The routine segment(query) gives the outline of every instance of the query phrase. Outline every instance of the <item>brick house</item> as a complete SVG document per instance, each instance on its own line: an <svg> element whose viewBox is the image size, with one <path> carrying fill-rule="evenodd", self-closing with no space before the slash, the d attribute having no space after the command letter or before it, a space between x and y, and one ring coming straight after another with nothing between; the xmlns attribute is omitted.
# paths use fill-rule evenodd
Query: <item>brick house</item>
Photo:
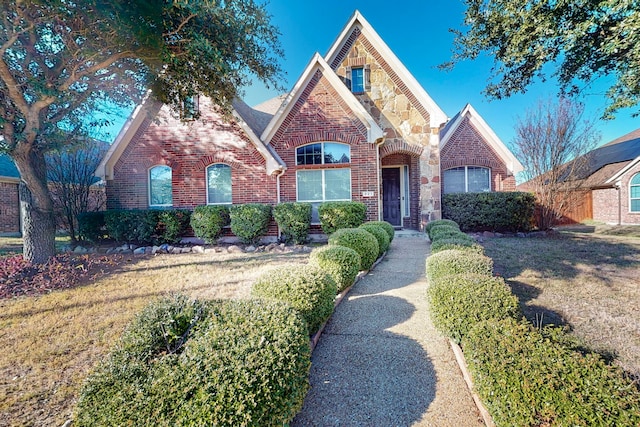
<svg viewBox="0 0 640 427"><path fill-rule="evenodd" d="M0 233L20 233L21 229L19 189L20 176L18 171L11 159L5 155L0 155Z"/></svg>
<svg viewBox="0 0 640 427"><path fill-rule="evenodd" d="M203 120L180 122L167 107L147 100L135 109L95 173L106 181L107 208L142 209L152 207L190 208L204 204L261 202L273 204L290 201L320 202L334 200L352 200L366 203L368 220L384 219L398 227L421 229L427 222L441 217L441 195L443 191L510 191L515 189L515 175L523 167L474 109L469 104L450 120L357 10L324 57L316 53L289 94L251 108L240 100L234 102L233 120L224 121L205 98L196 99Z"/></svg>

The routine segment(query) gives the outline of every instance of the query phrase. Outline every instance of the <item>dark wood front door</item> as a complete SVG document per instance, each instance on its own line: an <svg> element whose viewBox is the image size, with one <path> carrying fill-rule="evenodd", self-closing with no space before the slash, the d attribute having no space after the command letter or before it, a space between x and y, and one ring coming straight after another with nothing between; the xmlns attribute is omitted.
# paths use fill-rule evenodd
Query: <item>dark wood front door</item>
<svg viewBox="0 0 640 427"><path fill-rule="evenodd" d="M382 171L383 195L383 219L391 224L395 226L402 226L401 209L401 195L400 172L400 168L383 168Z"/></svg>

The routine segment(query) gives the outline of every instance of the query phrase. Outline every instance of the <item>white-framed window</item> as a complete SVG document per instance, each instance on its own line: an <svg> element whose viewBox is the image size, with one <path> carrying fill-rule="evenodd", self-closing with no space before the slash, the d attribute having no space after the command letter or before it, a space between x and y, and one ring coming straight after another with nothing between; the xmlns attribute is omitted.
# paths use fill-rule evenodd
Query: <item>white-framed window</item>
<svg viewBox="0 0 640 427"><path fill-rule="evenodd" d="M630 181L630 201L629 206L630 208L630 212L635 213L640 213L640 173L636 173Z"/></svg>
<svg viewBox="0 0 640 427"><path fill-rule="evenodd" d="M232 204L232 190L231 167L228 165L221 163L209 165L206 170L207 190L207 204Z"/></svg>
<svg viewBox="0 0 640 427"><path fill-rule="evenodd" d="M443 173L444 186L443 191L445 194L449 193L472 192L487 192L491 191L490 179L491 175L489 168L474 166L465 166L445 170Z"/></svg>
<svg viewBox="0 0 640 427"><path fill-rule="evenodd" d="M148 174L149 206L152 207L161 207L172 206L172 171L171 167L164 165L158 165L150 168Z"/></svg>
<svg viewBox="0 0 640 427"><path fill-rule="evenodd" d="M312 212L312 223L319 223L317 208L320 203L328 201L351 201L351 171L349 167L307 168L303 166L332 165L350 164L350 146L346 144L330 142L317 142L296 148L296 164L303 167L296 171L297 193L297 201L311 203L313 207Z"/></svg>

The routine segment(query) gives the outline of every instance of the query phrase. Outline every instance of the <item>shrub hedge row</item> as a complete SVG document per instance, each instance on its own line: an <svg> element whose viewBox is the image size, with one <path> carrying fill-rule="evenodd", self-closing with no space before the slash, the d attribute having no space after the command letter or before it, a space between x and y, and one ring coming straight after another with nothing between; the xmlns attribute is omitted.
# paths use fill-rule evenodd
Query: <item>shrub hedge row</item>
<svg viewBox="0 0 640 427"><path fill-rule="evenodd" d="M319 205L318 212L322 230L325 234L329 235L340 229L347 228L355 228L359 226L365 221L366 215L366 205L360 202L340 201L338 202L326 202Z"/></svg>
<svg viewBox="0 0 640 427"><path fill-rule="evenodd" d="M390 245L390 241L389 236L385 229L378 225L369 223L364 223L358 227L372 234L376 239L378 243L378 253L376 258L381 257L383 253L387 251Z"/></svg>
<svg viewBox="0 0 640 427"><path fill-rule="evenodd" d="M361 262L360 255L352 249L344 246L335 245L333 246L324 246L314 249L311 253L309 259L309 263L313 265L317 265L321 270L331 275L336 283L338 293L352 285L359 271Z"/></svg>
<svg viewBox="0 0 640 427"><path fill-rule="evenodd" d="M273 209L273 216L275 220L280 228L282 235L282 239L286 242L292 242L295 244L302 244L306 243L311 223L312 209L312 205L308 203L289 202L276 205Z"/></svg>
<svg viewBox="0 0 640 427"><path fill-rule="evenodd" d="M464 245L462 250L446 250L430 255L426 264L429 287L427 293L433 322L443 333L462 345L478 393L488 408L497 426L569 426L640 426L640 391L637 385L618 368L607 364L600 355L590 352L558 328L535 328L523 318L518 308L518 301L501 278L492 277L490 260L479 252L464 250ZM449 239L436 239L432 245Z"/></svg>
<svg viewBox="0 0 640 427"><path fill-rule="evenodd" d="M482 193L463 193L443 194L442 201L443 217L455 221L463 231L528 231L532 228L535 205L535 197L532 193L518 192L484 192Z"/></svg>
<svg viewBox="0 0 640 427"><path fill-rule="evenodd" d="M274 426L287 424L301 408L308 386L308 374L310 367L310 348L305 322L295 310L284 303L253 300L235 301L195 302L179 296L162 300L149 306L135 319L105 361L99 364L84 384L77 404L74 425L81 426L107 425L257 425Z"/></svg>
<svg viewBox="0 0 640 427"><path fill-rule="evenodd" d="M369 232L363 229L357 228L342 228L330 235L328 241L329 245L338 245L347 247L353 249L359 254L361 259L360 270L369 270L378 257L379 251L378 239Z"/></svg>
<svg viewBox="0 0 640 427"><path fill-rule="evenodd" d="M210 244L216 243L217 239L221 236L225 226L229 226L230 222L229 207L225 205L202 205L195 207L191 217L190 224L195 235Z"/></svg>

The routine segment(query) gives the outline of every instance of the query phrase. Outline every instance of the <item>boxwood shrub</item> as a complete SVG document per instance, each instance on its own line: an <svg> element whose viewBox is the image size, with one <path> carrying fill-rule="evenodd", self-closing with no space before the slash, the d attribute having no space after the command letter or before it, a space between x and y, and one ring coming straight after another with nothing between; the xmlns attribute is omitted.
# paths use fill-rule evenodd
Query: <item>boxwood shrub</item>
<svg viewBox="0 0 640 427"><path fill-rule="evenodd" d="M440 220L436 220L428 222L425 227L425 231L428 235L431 229L431 228L436 226L443 225L447 225L455 228L460 229L459 225L454 221L449 219L442 219Z"/></svg>
<svg viewBox="0 0 640 427"><path fill-rule="evenodd" d="M207 243L211 244L216 242L221 235L225 227L230 225L229 207L225 205L202 205L194 208L191 218L191 228L193 229L195 236L201 238Z"/></svg>
<svg viewBox="0 0 640 427"><path fill-rule="evenodd" d="M446 250L438 252L429 256L426 261L426 276L430 281L442 278L450 275L465 274L474 274L492 276L493 272L493 261L491 258L479 253L454 249L452 250Z"/></svg>
<svg viewBox="0 0 640 427"><path fill-rule="evenodd" d="M454 249L479 253L483 254L484 250L483 247L467 236L467 238L448 238L438 239L431 243L431 249L430 247L431 254L434 254L444 250Z"/></svg>
<svg viewBox="0 0 640 427"><path fill-rule="evenodd" d="M299 311L307 323L309 335L315 333L319 328L332 314L334 307L334 302L337 292L337 286L333 278L318 267L313 265L289 265L276 268L266 272L254 283L251 293L254 297L274 299L286 302Z"/></svg>
<svg viewBox="0 0 640 427"><path fill-rule="evenodd" d="M150 210L110 210L104 212L105 224L107 234L113 239L117 241L147 243L151 242L157 223L157 218L154 212Z"/></svg>
<svg viewBox="0 0 640 427"><path fill-rule="evenodd" d="M461 232L458 228L448 225L438 225L440 226L435 226L430 229L429 234L429 238L433 241L442 238L460 237L463 238L468 237L467 235Z"/></svg>
<svg viewBox="0 0 640 427"><path fill-rule="evenodd" d="M311 223L312 207L311 203L288 202L276 205L273 209L273 216L281 231L283 239L287 242L292 242L296 244L304 244L307 240Z"/></svg>
<svg viewBox="0 0 640 427"><path fill-rule="evenodd" d="M189 210L179 209L173 209L169 210L156 210L150 212L155 212L157 220L155 229L151 242L155 244L164 243L174 243L179 242L186 233L190 222L191 213Z"/></svg>
<svg viewBox="0 0 640 427"><path fill-rule="evenodd" d="M77 218L78 222L78 233L81 240L92 242L97 242L107 237L107 232L106 232L104 211L99 211L97 212L84 212L79 214Z"/></svg>
<svg viewBox="0 0 640 427"><path fill-rule="evenodd" d="M348 247L354 250L360 255L361 259L360 270L369 270L376 260L379 252L379 247L377 239L370 233L364 229L356 228L345 228L337 231L329 236L328 245L338 245Z"/></svg>
<svg viewBox="0 0 640 427"><path fill-rule="evenodd" d="M513 294L502 278L481 274L459 274L461 275L446 276L429 280L429 286L427 292L430 308L431 317L435 326L444 334L459 343L476 323L488 319L500 319L520 317L519 304L517 297Z"/></svg>
<svg viewBox="0 0 640 427"><path fill-rule="evenodd" d="M81 391L75 413L74 426L115 425L283 425L292 419L301 407L308 388L308 374L310 366L310 351L306 325L295 309L284 303L251 300L199 302L188 301L185 297L171 297L150 305L133 321L109 355L89 376Z"/></svg>
<svg viewBox="0 0 640 427"><path fill-rule="evenodd" d="M309 259L309 264L318 266L323 271L331 275L336 283L338 293L352 285L360 269L361 260L359 255L355 250L343 246L335 245L333 246L324 246L314 249L311 253Z"/></svg>
<svg viewBox="0 0 640 427"><path fill-rule="evenodd" d="M359 228L363 229L369 232L377 239L379 248L378 253L379 258L385 252L389 249L390 243L389 236L385 230L385 229L378 225L369 223L364 223Z"/></svg>
<svg viewBox="0 0 640 427"><path fill-rule="evenodd" d="M247 244L257 244L260 240L267 232L271 216L272 209L270 205L253 203L253 204L231 205L229 212L231 229L234 235L238 237L241 242Z"/></svg>
<svg viewBox="0 0 640 427"><path fill-rule="evenodd" d="M529 231L533 224L533 218L535 207L535 197L532 193L518 192L485 192L481 193L466 193L444 194L442 200L443 217L456 221L463 231Z"/></svg>
<svg viewBox="0 0 640 427"><path fill-rule="evenodd" d="M340 201L336 202L325 202L320 204L318 208L318 212L322 230L325 234L329 235L342 228L354 228L359 226L365 221L366 215L366 206L363 202L345 201Z"/></svg>
<svg viewBox="0 0 640 427"><path fill-rule="evenodd" d="M395 235L395 230L393 226L393 225L386 221L368 221L368 222L364 224L371 224L378 225L384 228L387 233L389 237L389 240L390 244L393 240Z"/></svg>
<svg viewBox="0 0 640 427"><path fill-rule="evenodd" d="M557 331L534 328L531 324L508 319L498 320L494 319L481 322L474 327L463 341L463 348L478 393L485 403L497 426L640 426L640 389L619 368L606 364L599 355L579 352L556 341Z"/></svg>

